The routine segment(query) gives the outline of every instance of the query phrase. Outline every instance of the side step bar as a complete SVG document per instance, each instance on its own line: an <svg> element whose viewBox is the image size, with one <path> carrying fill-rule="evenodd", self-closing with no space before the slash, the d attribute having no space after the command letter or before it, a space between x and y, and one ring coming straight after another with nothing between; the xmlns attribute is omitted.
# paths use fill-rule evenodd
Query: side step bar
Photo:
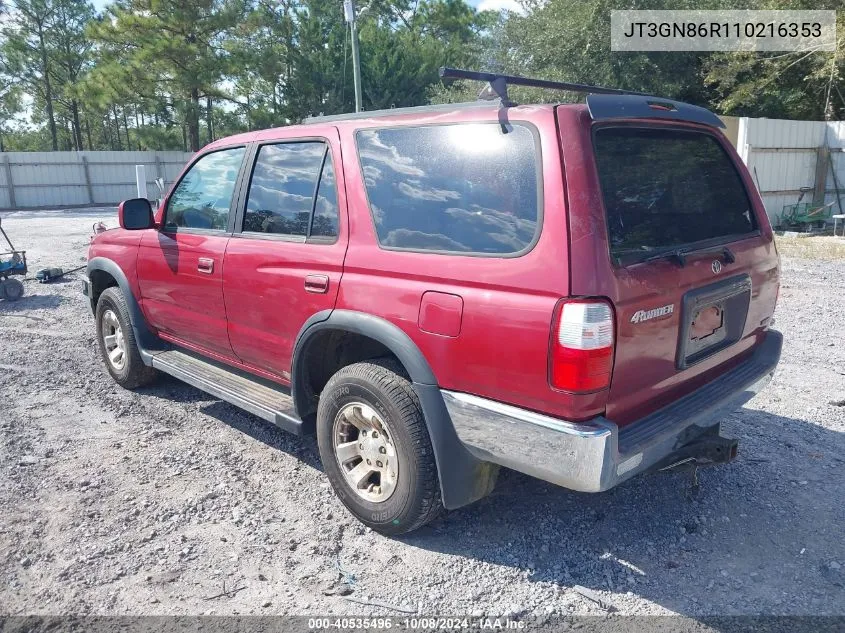
<svg viewBox="0 0 845 633"><path fill-rule="evenodd" d="M235 369L203 359L180 350L172 350L155 354L152 358L152 366L157 369L212 395L218 397L276 425L286 431L299 435L304 433L303 422L297 417L291 395L284 387L250 376Z"/></svg>

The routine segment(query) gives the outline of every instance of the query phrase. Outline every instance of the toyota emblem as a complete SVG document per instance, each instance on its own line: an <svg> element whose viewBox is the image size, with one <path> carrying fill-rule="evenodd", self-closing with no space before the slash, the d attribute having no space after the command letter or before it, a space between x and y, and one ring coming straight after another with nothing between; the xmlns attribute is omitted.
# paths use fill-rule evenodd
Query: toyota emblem
<svg viewBox="0 0 845 633"><path fill-rule="evenodd" d="M722 265L718 260L714 260L711 265L711 269L713 273L713 274L718 275L722 270Z"/></svg>

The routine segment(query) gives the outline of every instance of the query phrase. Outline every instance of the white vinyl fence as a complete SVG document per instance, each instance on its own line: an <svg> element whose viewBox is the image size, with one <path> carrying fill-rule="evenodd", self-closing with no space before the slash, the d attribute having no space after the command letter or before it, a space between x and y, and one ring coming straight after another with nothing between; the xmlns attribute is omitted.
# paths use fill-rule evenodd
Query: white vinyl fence
<svg viewBox="0 0 845 633"><path fill-rule="evenodd" d="M31 208L83 205L110 205L136 196L135 165L144 164L150 197L158 196L154 181L160 176L169 187L193 154L179 151L73 151L67 152L14 152L0 153L0 209Z"/></svg>
<svg viewBox="0 0 845 633"><path fill-rule="evenodd" d="M832 203L832 213L839 214L845 205L845 122L799 121L743 117L739 119L739 125L736 146L760 191L770 219L774 225L781 214L784 206L798 202L802 188L808 188L800 202L809 203L817 200Z"/></svg>

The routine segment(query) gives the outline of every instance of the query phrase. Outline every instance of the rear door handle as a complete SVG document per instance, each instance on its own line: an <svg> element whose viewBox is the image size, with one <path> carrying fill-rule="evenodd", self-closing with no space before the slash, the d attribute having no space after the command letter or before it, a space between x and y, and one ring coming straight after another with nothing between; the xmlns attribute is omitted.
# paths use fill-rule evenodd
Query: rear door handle
<svg viewBox="0 0 845 633"><path fill-rule="evenodd" d="M200 257L198 260L197 269L199 273L209 274L213 273L214 265L214 260L210 258Z"/></svg>
<svg viewBox="0 0 845 633"><path fill-rule="evenodd" d="M329 277L325 275L310 274L306 276L304 285L306 292L320 294L324 294L328 292L329 286Z"/></svg>

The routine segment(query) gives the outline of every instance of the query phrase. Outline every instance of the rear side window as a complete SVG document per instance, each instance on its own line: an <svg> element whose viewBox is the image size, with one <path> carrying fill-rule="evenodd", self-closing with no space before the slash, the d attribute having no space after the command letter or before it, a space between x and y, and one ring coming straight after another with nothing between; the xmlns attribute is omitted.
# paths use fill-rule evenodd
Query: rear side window
<svg viewBox="0 0 845 633"><path fill-rule="evenodd" d="M486 123L364 130L357 132L357 144L367 192L379 243L384 247L423 251L499 255L519 254L532 245L540 227L541 186L537 145L532 131L525 125L514 125L505 134L500 124Z"/></svg>
<svg viewBox="0 0 845 633"><path fill-rule="evenodd" d="M243 227L243 231L248 232L307 237L311 236L336 237L338 228L337 194L331 159L326 144L319 142L297 142L261 146L255 163L248 194Z"/></svg>
<svg viewBox="0 0 845 633"><path fill-rule="evenodd" d="M694 243L739 237L758 229L751 203L737 169L716 138L705 133L652 128L620 128L596 129L594 142L596 162L606 210L611 253L620 263L632 263L657 252Z"/></svg>

